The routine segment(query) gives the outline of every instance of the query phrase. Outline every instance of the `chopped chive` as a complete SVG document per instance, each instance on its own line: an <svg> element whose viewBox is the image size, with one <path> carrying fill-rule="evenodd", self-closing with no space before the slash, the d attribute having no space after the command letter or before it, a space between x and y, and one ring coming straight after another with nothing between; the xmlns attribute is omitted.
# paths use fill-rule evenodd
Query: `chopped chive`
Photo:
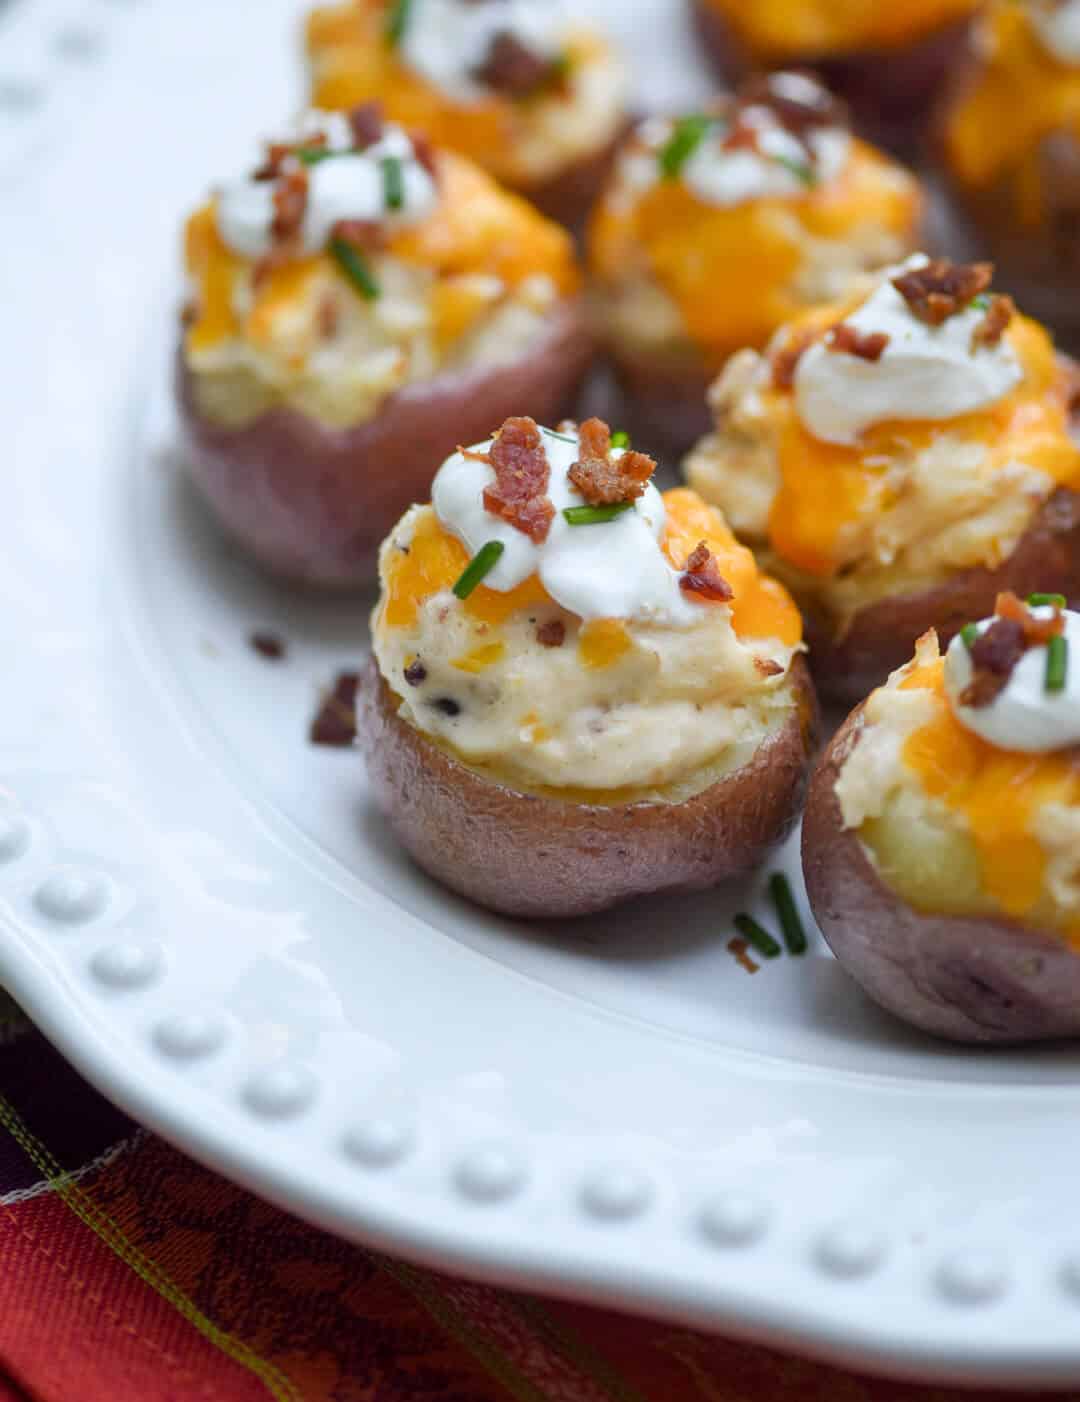
<svg viewBox="0 0 1080 1402"><path fill-rule="evenodd" d="M631 443L631 439L628 432L622 430L618 430L611 434L610 441L611 448L616 449L628 449Z"/></svg>
<svg viewBox="0 0 1080 1402"><path fill-rule="evenodd" d="M347 278L358 292L367 300L375 300L379 295L379 288L363 256L346 240L334 237L329 244L329 251Z"/></svg>
<svg viewBox="0 0 1080 1402"><path fill-rule="evenodd" d="M667 179L677 178L686 162L700 144L716 119L705 115L691 115L683 118L676 122L672 135L658 153L658 160L662 174Z"/></svg>
<svg viewBox="0 0 1080 1402"><path fill-rule="evenodd" d="M969 309L973 309L983 311L988 310L990 306L990 297L986 294L978 294L972 300L969 305Z"/></svg>
<svg viewBox="0 0 1080 1402"><path fill-rule="evenodd" d="M329 149L325 147L302 147L295 151L296 158L304 165L310 167L321 163L325 160L352 153Z"/></svg>
<svg viewBox="0 0 1080 1402"><path fill-rule="evenodd" d="M386 156L381 162L384 190L385 205L390 211L403 209L405 197L402 160L395 156Z"/></svg>
<svg viewBox="0 0 1080 1402"><path fill-rule="evenodd" d="M409 24L412 0L395 0L387 18L385 33L386 40L392 46L397 46L401 41Z"/></svg>
<svg viewBox="0 0 1080 1402"><path fill-rule="evenodd" d="M1049 639L1045 679L1045 690L1050 693L1057 693L1064 690L1067 682L1069 653L1068 640L1060 635Z"/></svg>
<svg viewBox="0 0 1080 1402"><path fill-rule="evenodd" d="M978 638L978 629L976 624L972 623L967 623L960 631L960 636L963 642L969 651L971 650Z"/></svg>
<svg viewBox="0 0 1080 1402"><path fill-rule="evenodd" d="M1033 593L1027 597L1027 604L1031 607L1049 606L1064 609L1067 602L1065 596L1061 594L1039 593Z"/></svg>
<svg viewBox="0 0 1080 1402"><path fill-rule="evenodd" d="M631 509L633 502L619 502L610 504L596 505L588 505L563 509L563 515L569 525L578 526L604 523L609 522Z"/></svg>
<svg viewBox="0 0 1080 1402"><path fill-rule="evenodd" d="M503 541L488 541L475 555L452 587L452 592L462 601L468 597L497 564L505 549Z"/></svg>
<svg viewBox="0 0 1080 1402"><path fill-rule="evenodd" d="M567 435L547 428L542 428L541 431L545 434L558 440L576 445L579 441L576 436Z"/></svg>
<svg viewBox="0 0 1080 1402"><path fill-rule="evenodd" d="M795 176L808 188L815 187L819 182L818 176L811 166L782 155L771 156L773 162L786 169Z"/></svg>
<svg viewBox="0 0 1080 1402"><path fill-rule="evenodd" d="M748 914L737 914L734 920L735 927L751 946L764 957L770 959L780 956L782 952L781 944Z"/></svg>
<svg viewBox="0 0 1080 1402"><path fill-rule="evenodd" d="M784 873L776 872L769 879L769 890L780 922L788 952L793 955L803 955L808 947L808 940L798 912L788 879Z"/></svg>

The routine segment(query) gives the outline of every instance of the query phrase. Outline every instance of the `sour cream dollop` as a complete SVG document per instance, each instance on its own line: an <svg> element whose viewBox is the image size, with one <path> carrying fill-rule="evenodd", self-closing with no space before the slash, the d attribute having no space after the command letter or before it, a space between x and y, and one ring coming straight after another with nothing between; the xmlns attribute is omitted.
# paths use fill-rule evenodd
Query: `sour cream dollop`
<svg viewBox="0 0 1080 1402"><path fill-rule="evenodd" d="M1080 65L1080 0L1066 0L1062 3L1056 3L1052 0L1031 0L1029 10L1031 24L1042 43L1050 53L1062 63L1069 66Z"/></svg>
<svg viewBox="0 0 1080 1402"><path fill-rule="evenodd" d="M928 258L917 254L902 265L886 270L877 289L845 322L861 334L884 333L889 341L877 362L832 349L824 342L815 342L799 360L794 384L797 413L808 431L820 441L852 445L868 427L889 420L946 420L990 406L1012 391L1023 380L1023 368L1006 335L995 345L972 349L972 334L986 316L986 311L973 305L933 327L917 318L890 280L899 273L926 265Z"/></svg>
<svg viewBox="0 0 1080 1402"><path fill-rule="evenodd" d="M753 107L745 110L742 121L758 129L757 149L724 149L725 130L719 128L715 136L706 139L688 159L681 174L686 187L702 202L720 207L729 207L765 198L787 198L805 195L810 188L835 181L843 171L851 151L851 135L843 128L821 128L808 134L808 148L776 122L767 107Z"/></svg>
<svg viewBox="0 0 1080 1402"><path fill-rule="evenodd" d="M438 202L438 189L429 172L418 162L411 138L399 127L387 125L380 140L364 150L355 150L351 129L342 113L306 113L295 131L297 141L321 133L326 139L326 149L336 154L308 167L308 195L299 237L304 254L313 255L325 249L335 224L342 220L376 221L391 229L415 224L429 215ZM275 181L247 179L226 185L217 195L216 214L219 233L228 247L245 258L258 259L272 252ZM383 161L391 157L401 162L402 198L400 209L388 209Z"/></svg>
<svg viewBox="0 0 1080 1402"><path fill-rule="evenodd" d="M538 57L554 61L560 54L567 25L565 10L554 0L413 0L399 50L404 62L457 102L477 101L490 93L477 76L488 58L494 41L501 35L510 35Z"/></svg>
<svg viewBox="0 0 1080 1402"><path fill-rule="evenodd" d="M967 644L957 635L946 652L944 678L946 695L958 721L990 744L1001 749L1037 754L1080 745L1080 613L1065 610L1065 638L1069 649L1065 688L1058 692L1048 692L1045 685L1048 650L1046 646L1031 647L1017 663L1006 686L989 705L979 708L964 706L959 698L972 679L974 670ZM1037 617L1051 617L1051 608L1033 610ZM977 626L980 633L986 630L994 619L983 620Z"/></svg>
<svg viewBox="0 0 1080 1402"><path fill-rule="evenodd" d="M584 500L567 476L568 470L580 458L579 438L543 429L542 433L550 470L548 495L556 511L546 540L538 545L515 527L488 512L483 505L483 490L495 482L495 471L485 462L456 452L443 463L433 482L432 503L439 522L462 541L473 556L490 540L504 544L502 556L483 581L488 588L507 593L535 573L556 603L584 620L608 618L657 622L685 628L701 620L701 608L686 598L678 583L679 576L660 548L667 520L661 495L651 482L631 508L607 523L571 526L562 515L564 508L584 505ZM491 439L470 451L484 454L492 446Z"/></svg>

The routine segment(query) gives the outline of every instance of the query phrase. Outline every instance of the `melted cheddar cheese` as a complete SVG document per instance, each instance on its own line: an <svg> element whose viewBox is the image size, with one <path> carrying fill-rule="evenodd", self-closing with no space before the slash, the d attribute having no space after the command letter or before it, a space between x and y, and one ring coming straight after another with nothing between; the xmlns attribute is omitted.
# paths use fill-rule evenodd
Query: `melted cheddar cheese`
<svg viewBox="0 0 1080 1402"><path fill-rule="evenodd" d="M807 297L800 284L810 244L842 244L867 230L894 237L896 253L910 246L923 208L917 183L867 144L853 140L851 155L840 178L793 197L769 197L723 207L701 201L680 180L660 180L637 198L628 198L616 183L595 210L588 233L589 266L599 282L617 288L635 268L654 279L675 304L687 334L716 369L740 346L761 346L779 326L805 309Z"/></svg>
<svg viewBox="0 0 1080 1402"><path fill-rule="evenodd" d="M772 63L799 56L824 56L862 50L898 49L915 42L949 24L974 14L980 0L768 0L708 0L708 5L726 20L737 37L758 58Z"/></svg>
<svg viewBox="0 0 1080 1402"><path fill-rule="evenodd" d="M1042 138L1061 130L1080 140L1080 68L1065 67L1039 40L1020 4L1000 4L987 20L987 38L982 65L946 117L945 146L950 171L961 184L977 191L1003 178L1008 179L1016 216L1025 224L1038 225L1042 216L1045 172L1039 149Z"/></svg>

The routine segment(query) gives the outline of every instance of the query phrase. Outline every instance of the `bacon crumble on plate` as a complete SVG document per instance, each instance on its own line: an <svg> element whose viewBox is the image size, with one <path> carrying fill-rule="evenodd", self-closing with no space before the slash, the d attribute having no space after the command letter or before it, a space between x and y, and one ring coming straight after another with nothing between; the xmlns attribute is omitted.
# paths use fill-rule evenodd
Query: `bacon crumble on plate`
<svg viewBox="0 0 1080 1402"><path fill-rule="evenodd" d="M547 493L550 471L541 433L535 421L528 417L507 418L496 436L489 452L483 456L495 471L497 481L483 491L483 504L486 510L525 534L536 544L541 544L547 537L555 512Z"/></svg>
<svg viewBox="0 0 1080 1402"><path fill-rule="evenodd" d="M581 457L568 471L568 478L590 505L610 505L633 501L641 497L656 468L655 460L642 453L629 449L612 458L611 434L608 425L598 418L590 418L582 424L579 433Z"/></svg>
<svg viewBox="0 0 1080 1402"><path fill-rule="evenodd" d="M873 363L879 361L889 343L890 338L887 333L877 332L861 332L856 328L846 323L840 323L832 329L827 339L826 346L830 351L847 353Z"/></svg>
<svg viewBox="0 0 1080 1402"><path fill-rule="evenodd" d="M706 542L702 539L687 560L678 584L683 591L698 595L711 602L729 602L734 596L732 588L720 573L715 559Z"/></svg>
<svg viewBox="0 0 1080 1402"><path fill-rule="evenodd" d="M311 726L309 739L313 744L335 747L345 747L352 744L356 737L356 699L359 682L359 674L355 672L343 672L338 675L331 690L325 695Z"/></svg>
<svg viewBox="0 0 1080 1402"><path fill-rule="evenodd" d="M992 283L994 268L992 263L957 264L943 257L892 278L892 284L906 301L913 315L928 325L939 326L955 314L965 309L974 298L986 292Z"/></svg>

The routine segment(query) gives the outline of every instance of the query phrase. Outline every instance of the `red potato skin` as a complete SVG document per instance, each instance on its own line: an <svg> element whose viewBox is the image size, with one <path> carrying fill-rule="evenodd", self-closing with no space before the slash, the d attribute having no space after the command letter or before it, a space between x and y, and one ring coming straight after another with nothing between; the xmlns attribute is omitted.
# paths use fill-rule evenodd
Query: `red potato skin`
<svg viewBox="0 0 1080 1402"><path fill-rule="evenodd" d="M957 66L964 63L972 45L973 20L965 19L948 24L903 49L832 55L800 55L788 58L781 66L813 70L849 105L856 130L869 139L902 156L917 155L928 135L939 97ZM705 0L691 0L696 26L718 77L732 87L760 68L723 16Z"/></svg>
<svg viewBox="0 0 1080 1402"><path fill-rule="evenodd" d="M525 197L544 215L572 231L580 238L583 232L586 218L597 194L606 183L612 171L619 148L632 123L628 120L606 146L539 184L514 186L518 193Z"/></svg>
<svg viewBox="0 0 1080 1402"><path fill-rule="evenodd" d="M859 701L911 658L917 638L934 626L944 648L965 623L992 614L998 592L1010 589L1021 598L1038 591L1064 594L1071 608L1080 605L1080 493L1059 487L1046 499L1010 557L998 567L965 570L933 588L917 593L887 598L859 610L845 633L836 636L831 621L800 598L814 679L823 700L850 705Z"/></svg>
<svg viewBox="0 0 1080 1402"><path fill-rule="evenodd" d="M703 890L751 869L792 829L799 810L818 727L816 702L802 656L792 668L797 701L788 718L745 765L701 793L676 805L644 802L617 806L588 805L521 793L480 775L448 754L398 715L398 701L371 659L357 694L357 730L374 798L401 844L429 875L478 904L512 917L550 919L586 915L649 892Z"/></svg>
<svg viewBox="0 0 1080 1402"><path fill-rule="evenodd" d="M197 412L192 375L182 349L177 358L176 395L180 413L184 464L193 483L225 530L259 563L278 576L317 587L352 588L370 583L380 543L410 504L427 499L434 472L455 447L485 439L507 416L527 412L541 422L556 422L571 412L594 355L580 298L558 307L543 338L527 355L507 365L438 376L435 380L406 387L387 398L374 419L347 429L330 428L294 409L279 406L239 429L213 424Z"/></svg>
<svg viewBox="0 0 1080 1402"><path fill-rule="evenodd" d="M836 734L813 773L802 831L802 859L807 891L814 915L838 962L876 1003L918 1029L959 1043L1012 1044L1080 1035L1080 956L1061 938L1008 920L919 913L885 885L855 832L844 828L834 784L864 725L861 704Z"/></svg>

